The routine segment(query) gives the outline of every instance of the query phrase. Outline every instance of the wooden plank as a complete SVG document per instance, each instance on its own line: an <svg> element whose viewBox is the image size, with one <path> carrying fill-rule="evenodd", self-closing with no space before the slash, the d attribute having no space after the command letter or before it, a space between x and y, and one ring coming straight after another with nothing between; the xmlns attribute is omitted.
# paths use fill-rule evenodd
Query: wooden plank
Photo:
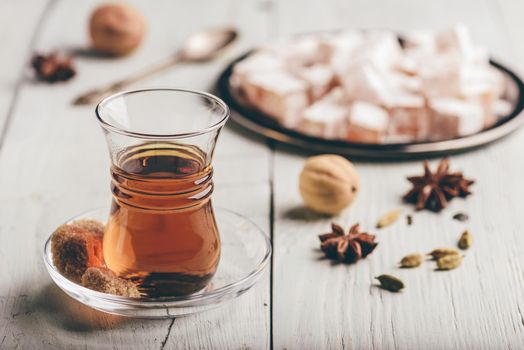
<svg viewBox="0 0 524 350"><path fill-rule="evenodd" d="M503 0L493 1L494 12L499 14L498 18L502 27L506 29L506 37L500 39L506 40L510 42L514 52L513 59L513 63L516 64L520 71L523 71L522 59L524 58L524 43L522 42L521 33L523 32L524 28L521 15L524 10L524 3L519 1Z"/></svg>
<svg viewBox="0 0 524 350"><path fill-rule="evenodd" d="M0 3L0 46L2 49L2 57L0 67L0 146L2 141L4 130L12 113L18 90L24 79L26 79L25 69L31 55L35 39L38 35L37 27L42 24L41 21L44 17L44 12L51 7L51 1L16 1L2 0Z"/></svg>
<svg viewBox="0 0 524 350"><path fill-rule="evenodd" d="M315 215L304 209L298 193L297 178L306 156L278 146L274 166L274 192L275 220L274 224L273 325L274 346L278 349L321 348L376 349L516 349L524 347L524 325L522 321L524 278L522 271L524 242L519 236L520 226L519 212L523 210L520 198L524 191L519 175L522 171L523 131L489 147L474 152L452 157L451 165L477 180L474 195L466 200L455 200L449 208L439 215L423 212L414 214L414 224L408 227L404 217L395 225L377 232L380 243L376 251L365 260L353 266L335 265L322 259L317 234L327 232L331 220L347 226L359 221L365 230L376 231L373 226L382 214L396 207L403 207L406 213L413 209L401 203L401 195L410 188L405 176L422 172L420 162L384 163L360 162L356 164L362 183L361 191L355 204L336 218L328 218ZM432 27L441 28L460 20L470 26L476 41L487 45L496 54L505 58L512 51L504 39L505 33L493 11L493 3L485 1L398 1L333 1L303 5L302 1L280 2L278 8L280 34L344 27L391 28L397 30ZM464 228L469 228L475 237L474 248L467 252L463 267L450 272L433 272L434 264L429 262L414 270L399 270L396 263L406 254L417 251L424 253L441 246L454 246ZM383 273L391 273L403 279L408 287L402 294L395 294L379 290L372 277ZM452 220L451 216L459 211L468 212L472 220L465 224Z"/></svg>
<svg viewBox="0 0 524 350"><path fill-rule="evenodd" d="M237 300L219 309L198 316L153 322L125 319L90 310L67 297L52 284L41 261L41 250L45 239L56 225L68 217L90 208L108 204L109 198L108 156L103 137L94 117L93 107L71 107L70 102L78 93L102 83L111 81L172 53L188 33L201 27L228 23L240 26L244 35L232 55L267 36L267 12L261 10L256 1L188 2L166 0L151 2L133 2L150 18L148 40L140 51L126 59L104 60L86 56L77 58L78 76L70 82L51 86L26 82L21 87L10 129L0 154L0 182L4 189L0 194L0 199L9 205L3 207L0 225L0 275L5 282L0 287L0 348L41 348L138 349L161 348L169 349L188 348L267 348L269 340L269 275L265 276L255 288ZM269 152L266 147L234 130L225 128L216 151L216 185L215 204L230 208L251 217L266 231L269 227ZM84 23L96 1L70 2L62 1L57 4L41 28L37 49L66 48L79 52L86 44ZM180 86L207 90L227 61L226 57L213 64L182 67L145 82L139 86Z"/></svg>

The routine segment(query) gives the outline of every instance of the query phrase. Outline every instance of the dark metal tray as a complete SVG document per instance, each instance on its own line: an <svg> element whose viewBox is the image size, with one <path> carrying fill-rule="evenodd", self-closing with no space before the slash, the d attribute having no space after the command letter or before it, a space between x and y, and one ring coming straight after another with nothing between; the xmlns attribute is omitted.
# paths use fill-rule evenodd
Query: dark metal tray
<svg viewBox="0 0 524 350"><path fill-rule="evenodd" d="M230 83L233 68L236 63L248 56L250 51L231 62L220 76L217 84L219 94L232 109L239 113L232 113L231 117L233 121L248 129L269 139L306 150L321 153L333 153L361 158L378 159L394 159L427 157L455 153L472 149L488 144L501 138L516 130L524 121L524 83L512 70L494 60L490 60L491 64L503 73L506 79L511 102L514 107L512 112L507 116L502 118L493 126L475 134L453 139L440 141L386 144L371 144L357 143L340 140L330 140L311 136L283 127L271 118L248 104Z"/></svg>

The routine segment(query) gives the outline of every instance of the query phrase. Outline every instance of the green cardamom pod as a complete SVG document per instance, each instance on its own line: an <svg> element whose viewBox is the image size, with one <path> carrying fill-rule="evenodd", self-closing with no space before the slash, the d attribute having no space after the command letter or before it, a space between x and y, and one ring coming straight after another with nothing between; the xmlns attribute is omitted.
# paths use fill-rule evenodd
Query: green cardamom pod
<svg viewBox="0 0 524 350"><path fill-rule="evenodd" d="M422 254L418 253L415 253L404 256L400 262L400 266L403 268L412 268L417 267L421 265L423 261L423 257Z"/></svg>
<svg viewBox="0 0 524 350"><path fill-rule="evenodd" d="M395 209L390 211L383 216L381 217L376 226L376 228L382 228L390 225L397 221L400 216L402 212L402 209Z"/></svg>
<svg viewBox="0 0 524 350"><path fill-rule="evenodd" d="M438 259L437 262L437 266L439 270L451 270L456 268L459 267L463 259L462 255L456 254L452 254L450 255L444 256Z"/></svg>
<svg viewBox="0 0 524 350"><path fill-rule="evenodd" d="M459 255L459 251L453 248L438 248L427 254L427 255L431 256L433 260L438 260L438 259L448 255Z"/></svg>
<svg viewBox="0 0 524 350"><path fill-rule="evenodd" d="M404 288L405 286L403 282L401 280L396 277L390 275L384 274L374 278L380 282L380 284L381 288L394 292L398 292Z"/></svg>
<svg viewBox="0 0 524 350"><path fill-rule="evenodd" d="M467 229L466 231L464 231L460 238L458 242L458 246L459 248L465 250L472 246L473 241L473 237L472 236Z"/></svg>

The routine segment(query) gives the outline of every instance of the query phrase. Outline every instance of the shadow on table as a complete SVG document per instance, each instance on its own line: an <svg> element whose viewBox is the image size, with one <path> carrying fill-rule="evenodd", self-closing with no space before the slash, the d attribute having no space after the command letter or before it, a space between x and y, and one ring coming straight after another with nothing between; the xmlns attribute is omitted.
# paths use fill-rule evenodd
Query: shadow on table
<svg viewBox="0 0 524 350"><path fill-rule="evenodd" d="M32 292L12 297L5 297L3 308L11 311L4 316L6 320L4 327L4 337L0 336L0 348L42 349L47 348L93 348L97 349L114 348L115 344L120 348L140 347L140 343L163 344L167 339L174 320L140 320L107 314L92 309L72 299L53 284L49 283L39 290L32 289L28 287L19 289Z"/></svg>
<svg viewBox="0 0 524 350"><path fill-rule="evenodd" d="M68 47L61 48L64 52L73 57L101 60L100 59L114 60L115 56L110 54L97 51L89 47L77 46L72 46Z"/></svg>
<svg viewBox="0 0 524 350"><path fill-rule="evenodd" d="M155 320L137 319L108 314L88 307L70 297L52 283L49 283L33 295L25 294L20 296L13 302L10 325L26 334L30 333L37 337L43 333L47 333L53 328L76 334L123 329L133 333L140 332L146 333L155 328L164 329L172 323L175 319L161 319ZM208 322L217 322L221 313L210 312ZM185 317L177 318L177 323L184 324ZM223 310L233 307L233 303L223 306ZM190 317L186 318L191 322Z"/></svg>
<svg viewBox="0 0 524 350"><path fill-rule="evenodd" d="M58 328L73 332L87 332L104 329L113 328L127 322L129 319L119 316L107 314L101 312L90 308L76 301L67 295L54 284L48 284L36 295L28 300L26 307L26 311L22 310L20 311L25 314L30 313L37 313L41 315L46 324L50 324ZM25 318L23 317L19 319L22 323Z"/></svg>
<svg viewBox="0 0 524 350"><path fill-rule="evenodd" d="M331 217L323 214L316 213L304 206L294 206L284 211L284 218L289 220L298 221L311 222L325 220Z"/></svg>

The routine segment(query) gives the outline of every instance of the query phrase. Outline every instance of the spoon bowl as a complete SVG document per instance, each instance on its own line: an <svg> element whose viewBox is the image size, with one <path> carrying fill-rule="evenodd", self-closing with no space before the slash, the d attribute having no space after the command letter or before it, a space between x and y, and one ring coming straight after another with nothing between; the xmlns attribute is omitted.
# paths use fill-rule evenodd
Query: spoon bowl
<svg viewBox="0 0 524 350"><path fill-rule="evenodd" d="M186 39L181 51L181 54L184 60L191 61L206 61L215 57L225 48L231 44L238 36L237 31L230 28L221 28L217 29L209 29L200 31L192 34Z"/></svg>

